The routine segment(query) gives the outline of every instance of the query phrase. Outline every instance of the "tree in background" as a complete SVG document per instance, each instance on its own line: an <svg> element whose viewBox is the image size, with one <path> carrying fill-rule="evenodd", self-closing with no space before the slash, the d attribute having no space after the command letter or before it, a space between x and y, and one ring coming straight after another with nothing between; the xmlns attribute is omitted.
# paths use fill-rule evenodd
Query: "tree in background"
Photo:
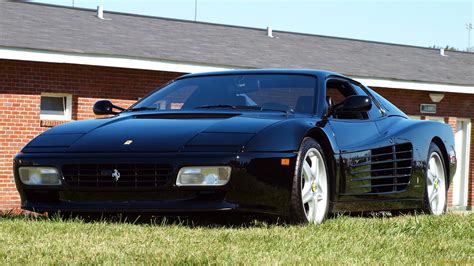
<svg viewBox="0 0 474 266"><path fill-rule="evenodd" d="M459 51L470 52L474 52L474 47L470 47L464 50L458 49L458 48L447 45L445 47L434 45L430 46L429 47L429 48L438 49L444 49L446 51Z"/></svg>

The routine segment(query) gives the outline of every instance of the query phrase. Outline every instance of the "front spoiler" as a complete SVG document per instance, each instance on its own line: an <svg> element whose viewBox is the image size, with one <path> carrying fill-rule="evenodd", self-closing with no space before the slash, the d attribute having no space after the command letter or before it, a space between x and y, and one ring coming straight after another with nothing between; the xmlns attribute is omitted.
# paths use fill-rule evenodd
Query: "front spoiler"
<svg viewBox="0 0 474 266"><path fill-rule="evenodd" d="M190 213L199 212L234 211L238 208L238 204L229 203L224 201L218 202L201 202L173 201L132 201L120 202L106 202L102 201L82 202L74 202L70 201L66 202L46 203L33 203L25 202L25 204L21 207L26 210L38 212L67 212L90 213L151 213L155 214L162 213Z"/></svg>

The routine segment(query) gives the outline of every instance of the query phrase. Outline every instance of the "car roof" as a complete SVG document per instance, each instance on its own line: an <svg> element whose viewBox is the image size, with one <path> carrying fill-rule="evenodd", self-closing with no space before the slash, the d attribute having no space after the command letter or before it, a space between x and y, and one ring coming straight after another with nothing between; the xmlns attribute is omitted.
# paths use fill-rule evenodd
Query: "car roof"
<svg viewBox="0 0 474 266"><path fill-rule="evenodd" d="M323 70L305 69L238 69L234 70L230 70L211 72L206 72L190 74L184 75L176 79L182 79L187 78L208 76L229 75L235 75L256 74L290 74L311 75L323 78L324 77L335 75L336 76L344 77L350 79L339 73L328 71Z"/></svg>

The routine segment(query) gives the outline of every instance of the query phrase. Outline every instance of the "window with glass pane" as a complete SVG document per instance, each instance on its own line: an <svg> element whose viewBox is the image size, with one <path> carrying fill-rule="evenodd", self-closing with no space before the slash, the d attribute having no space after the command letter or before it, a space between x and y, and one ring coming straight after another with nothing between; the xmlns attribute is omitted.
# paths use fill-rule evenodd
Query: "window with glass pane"
<svg viewBox="0 0 474 266"><path fill-rule="evenodd" d="M41 96L41 110L40 114L45 115L57 115L64 116L66 111L66 103L67 99L66 97L46 96Z"/></svg>

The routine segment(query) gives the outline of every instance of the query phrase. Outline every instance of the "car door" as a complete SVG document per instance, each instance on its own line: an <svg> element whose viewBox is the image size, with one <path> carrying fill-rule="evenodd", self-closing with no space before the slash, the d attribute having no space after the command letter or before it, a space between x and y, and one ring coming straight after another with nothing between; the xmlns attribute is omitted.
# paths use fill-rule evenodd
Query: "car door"
<svg viewBox="0 0 474 266"><path fill-rule="evenodd" d="M359 151L366 146L371 146L374 140L380 138L380 134L375 123L370 114L372 111L368 112L350 113L335 113L329 117L328 122L332 130L338 146L341 153L347 153ZM364 95L356 87L351 84L351 81L338 78L331 78L326 83L326 98L330 97L334 106L342 103L346 97L353 95Z"/></svg>
<svg viewBox="0 0 474 266"><path fill-rule="evenodd" d="M363 89L362 85L352 81L337 78L329 80L326 84L326 96L334 100L334 105L337 105L347 97L353 95L362 95L369 96L372 100L372 108L367 112L339 114L337 112L328 118L328 123L332 131L340 152L340 168L336 190L340 199L344 201L363 200L372 199L376 200L385 198L390 199L397 196L395 192L403 185L394 184L393 171L393 155L400 151L382 134L377 125L381 121L387 119L377 102Z"/></svg>

